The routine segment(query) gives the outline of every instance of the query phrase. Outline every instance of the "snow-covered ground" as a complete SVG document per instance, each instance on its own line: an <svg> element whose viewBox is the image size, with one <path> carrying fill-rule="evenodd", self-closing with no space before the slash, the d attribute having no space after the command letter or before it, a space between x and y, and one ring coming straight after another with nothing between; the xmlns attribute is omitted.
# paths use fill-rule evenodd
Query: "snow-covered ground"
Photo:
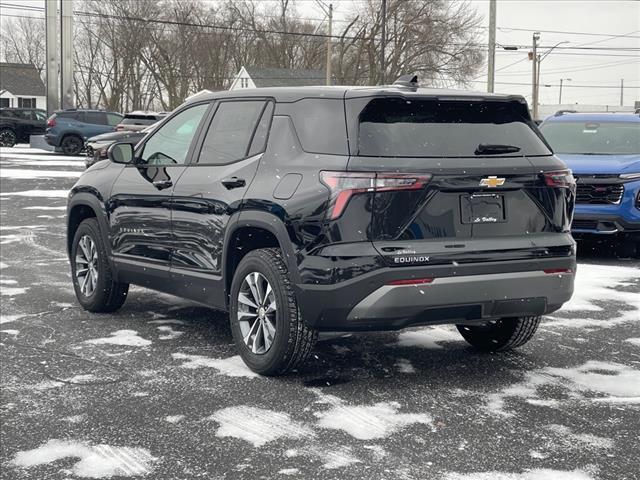
<svg viewBox="0 0 640 480"><path fill-rule="evenodd" d="M106 316L86 313L75 302L66 255L64 217L67 191L84 169L83 157L66 157L21 147L0 150L0 382L1 470L3 479L77 478L337 478L477 480L579 480L639 478L640 412L640 263L613 257L607 250L580 256L575 296L569 304L545 320L535 339L517 352L484 356L472 351L453 328L440 326L390 333L333 337L320 341L303 369L285 378L263 378L248 370L234 351L225 315L164 294L133 287L123 310Z"/></svg>

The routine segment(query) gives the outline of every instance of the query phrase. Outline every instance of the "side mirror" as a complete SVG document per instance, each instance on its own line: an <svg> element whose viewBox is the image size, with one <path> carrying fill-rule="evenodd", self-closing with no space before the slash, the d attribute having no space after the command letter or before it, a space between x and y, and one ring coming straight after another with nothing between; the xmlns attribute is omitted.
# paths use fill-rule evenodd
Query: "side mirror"
<svg viewBox="0 0 640 480"><path fill-rule="evenodd" d="M108 157L112 162L120 164L128 164L132 162L134 158L134 148L132 144L126 143L115 143L109 147L108 152Z"/></svg>

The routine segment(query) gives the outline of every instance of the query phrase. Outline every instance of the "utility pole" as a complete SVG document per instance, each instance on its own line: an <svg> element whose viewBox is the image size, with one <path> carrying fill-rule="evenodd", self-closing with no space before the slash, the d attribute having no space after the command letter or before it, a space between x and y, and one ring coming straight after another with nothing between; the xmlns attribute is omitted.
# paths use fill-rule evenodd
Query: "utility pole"
<svg viewBox="0 0 640 480"><path fill-rule="evenodd" d="M73 71L73 0L61 0L61 16L60 20L61 42L61 54L60 58L61 64L61 93L60 97L63 109L74 108Z"/></svg>
<svg viewBox="0 0 640 480"><path fill-rule="evenodd" d="M58 59L57 24L56 20L57 16L57 0L46 0L45 4L46 34L46 55L47 113L50 115L59 108L58 97Z"/></svg>
<svg viewBox="0 0 640 480"><path fill-rule="evenodd" d="M531 56L531 59L533 63L532 70L532 116L535 121L538 116L538 97L537 99L538 91L538 64L537 43L540 38L540 32L534 32L532 38L533 40Z"/></svg>
<svg viewBox="0 0 640 480"><path fill-rule="evenodd" d="M623 106L624 98L624 79L621 79L620 92L620 106Z"/></svg>
<svg viewBox="0 0 640 480"><path fill-rule="evenodd" d="M489 36L488 55L488 77L487 90L490 94L494 92L495 74L495 54L496 30L497 0L490 0Z"/></svg>
<svg viewBox="0 0 640 480"><path fill-rule="evenodd" d="M384 85L386 81L386 67L385 63L386 37L386 0L382 0L382 16L381 39L380 66L380 84Z"/></svg>
<svg viewBox="0 0 640 480"><path fill-rule="evenodd" d="M332 85L332 66L331 62L332 48L332 20L333 8L332 4L329 4L328 21L328 28L327 47L326 70L326 85Z"/></svg>
<svg viewBox="0 0 640 480"><path fill-rule="evenodd" d="M564 80L569 81L573 80L571 78L567 78L565 79L561 78L560 81L559 98L559 102L558 102L561 106L562 102L562 96L563 82Z"/></svg>

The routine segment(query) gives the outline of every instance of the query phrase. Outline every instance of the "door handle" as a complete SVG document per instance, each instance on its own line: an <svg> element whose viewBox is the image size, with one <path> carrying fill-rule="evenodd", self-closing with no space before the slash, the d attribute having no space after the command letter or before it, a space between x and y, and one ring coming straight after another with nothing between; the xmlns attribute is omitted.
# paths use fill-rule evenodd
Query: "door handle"
<svg viewBox="0 0 640 480"><path fill-rule="evenodd" d="M154 181L153 184L158 190L162 190L173 186L173 184L171 180L163 180L159 181Z"/></svg>
<svg viewBox="0 0 640 480"><path fill-rule="evenodd" d="M222 180L221 183L229 190L236 188L244 187L246 185L246 181L244 179L240 178L234 176L234 177L227 178Z"/></svg>

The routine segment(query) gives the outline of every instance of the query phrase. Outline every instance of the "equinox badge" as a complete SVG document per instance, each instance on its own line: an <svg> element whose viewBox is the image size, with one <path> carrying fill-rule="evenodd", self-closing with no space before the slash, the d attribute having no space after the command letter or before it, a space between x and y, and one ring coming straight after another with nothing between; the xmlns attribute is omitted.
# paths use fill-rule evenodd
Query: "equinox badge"
<svg viewBox="0 0 640 480"><path fill-rule="evenodd" d="M479 185L481 186L485 186L490 188L494 188L498 186L502 186L505 182L505 178L499 178L496 176L489 176L489 177L481 179Z"/></svg>

